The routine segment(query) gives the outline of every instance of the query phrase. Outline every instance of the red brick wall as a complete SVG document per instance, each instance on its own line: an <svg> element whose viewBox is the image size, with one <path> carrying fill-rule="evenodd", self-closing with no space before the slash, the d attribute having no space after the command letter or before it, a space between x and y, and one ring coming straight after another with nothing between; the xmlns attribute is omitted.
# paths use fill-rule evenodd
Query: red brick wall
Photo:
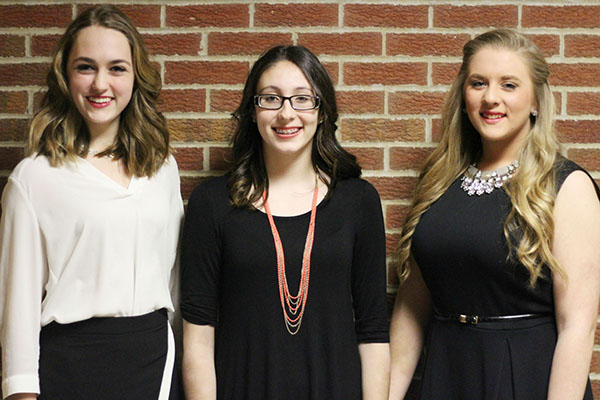
<svg viewBox="0 0 600 400"><path fill-rule="evenodd" d="M458 68L462 46L468 39L492 26L516 28L531 36L543 50L551 65L551 81L558 103L558 126L566 155L589 169L595 178L600 178L600 6L597 1L580 2L589 5L571 5L571 1L508 0L500 5L493 0L453 1L414 0L408 1L295 0L290 2L234 0L186 1L184 6L175 0L162 1L125 0L118 3L140 29L163 77L162 110L168 118L182 177L182 192L185 198L200 180L223 172L228 137L232 129L230 115L238 101L245 77L252 63L263 50L275 44L302 44L312 49L325 64L337 87L340 106L339 137L344 145L356 154L365 169L364 176L376 186L382 198L385 215L389 252L394 248L419 165L437 143L441 103L449 85ZM27 122L39 100L51 50L65 27L88 3L66 3L29 0L25 6L16 0L4 0L0 6L0 190L14 165L20 160ZM595 351L592 366L592 378L596 393L600 397L600 351ZM394 274L389 273L390 293L397 283ZM600 347L600 334L595 344Z"/></svg>

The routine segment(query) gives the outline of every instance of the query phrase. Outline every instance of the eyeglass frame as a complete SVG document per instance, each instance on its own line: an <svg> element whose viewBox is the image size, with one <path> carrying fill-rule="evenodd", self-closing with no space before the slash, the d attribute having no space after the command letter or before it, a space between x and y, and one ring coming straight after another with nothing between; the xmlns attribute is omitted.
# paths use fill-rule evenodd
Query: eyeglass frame
<svg viewBox="0 0 600 400"><path fill-rule="evenodd" d="M321 103L321 99L317 96L300 94L300 95L285 96L273 94L258 94L254 96L254 105L262 109L269 110L280 110L283 106L285 100L288 100L291 107L293 109L296 111L309 111L320 108ZM313 107L309 108L298 109L294 107L291 99L296 97L309 97L315 99L315 104ZM281 98L281 105L277 108L269 108L259 105L259 98L264 96L273 96Z"/></svg>

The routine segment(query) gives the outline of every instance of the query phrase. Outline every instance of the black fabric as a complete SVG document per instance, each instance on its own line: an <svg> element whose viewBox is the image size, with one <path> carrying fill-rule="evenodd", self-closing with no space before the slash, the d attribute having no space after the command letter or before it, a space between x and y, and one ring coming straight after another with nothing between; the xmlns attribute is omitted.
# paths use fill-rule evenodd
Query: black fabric
<svg viewBox="0 0 600 400"><path fill-rule="evenodd" d="M41 392L39 400L96 400L119 399L144 400L157 399L165 367L167 351L167 332L168 326L166 309L140 316L112 318L94 318L70 324L60 324L53 322L42 328L40 336L40 354L39 371ZM179 375L174 367L170 400L181 399Z"/></svg>
<svg viewBox="0 0 600 400"><path fill-rule="evenodd" d="M504 190L495 190L489 194L470 196L460 188L460 177L447 191L422 217L414 233L412 245L413 253L431 295L435 309L442 315L461 314L488 316L530 314L554 315L554 305L550 270L545 266L544 275L533 290L528 284L529 273L526 268L513 260L507 260L508 248L503 232L503 225L510 209L510 200ZM491 322L475 326L451 321L431 320L426 343L426 358L422 382L421 399L473 400L546 400L552 359L557 338L554 317L546 317L519 321ZM556 166L557 191L570 173L581 168L570 161L560 158ZM585 399L592 399L589 381Z"/></svg>
<svg viewBox="0 0 600 400"><path fill-rule="evenodd" d="M188 321L195 324L216 326L215 361L219 399L361 399L361 376L358 344L362 342L388 342L388 323L386 310L385 241L380 201L375 189L363 180L351 179L338 182L330 198L321 202L317 208L315 235L311 261L310 285L304 317L298 334L291 336L285 328L277 283L276 257L273 239L266 215L259 211L234 208L229 201L226 176L204 182L193 193L189 201L182 241L182 315ZM299 282L302 256L310 217L309 213L292 217L274 217L284 248L288 283L292 294L296 294Z"/></svg>

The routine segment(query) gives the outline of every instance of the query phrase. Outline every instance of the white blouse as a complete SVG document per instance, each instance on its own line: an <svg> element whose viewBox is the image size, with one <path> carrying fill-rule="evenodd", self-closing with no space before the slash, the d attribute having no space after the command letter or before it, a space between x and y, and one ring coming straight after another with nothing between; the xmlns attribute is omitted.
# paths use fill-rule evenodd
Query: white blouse
<svg viewBox="0 0 600 400"><path fill-rule="evenodd" d="M177 165L172 156L151 179L133 177L127 189L121 186L84 159L52 168L45 156L24 158L10 175L2 197L2 216L0 224L0 340L2 351L2 388L4 397L19 392L39 393L38 365L40 328L52 322L70 323L94 317L142 315L162 308L174 311L171 295L178 274L174 269L183 210Z"/></svg>

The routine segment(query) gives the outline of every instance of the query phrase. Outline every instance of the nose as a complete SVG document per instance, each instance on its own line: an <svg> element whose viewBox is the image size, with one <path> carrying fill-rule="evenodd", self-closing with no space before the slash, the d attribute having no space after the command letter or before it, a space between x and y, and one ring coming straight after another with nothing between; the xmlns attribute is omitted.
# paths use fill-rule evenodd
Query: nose
<svg viewBox="0 0 600 400"><path fill-rule="evenodd" d="M491 85L486 88L482 101L483 100L485 103L490 104L497 104L499 100L498 89Z"/></svg>
<svg viewBox="0 0 600 400"><path fill-rule="evenodd" d="M107 73L101 70L99 70L95 75L93 80L92 83L92 88L97 91L102 92L106 90L108 85L108 78Z"/></svg>
<svg viewBox="0 0 600 400"><path fill-rule="evenodd" d="M284 119L288 119L292 118L294 114L294 110L291 105L291 99L284 99L281 107L279 110L279 114L280 118Z"/></svg>

